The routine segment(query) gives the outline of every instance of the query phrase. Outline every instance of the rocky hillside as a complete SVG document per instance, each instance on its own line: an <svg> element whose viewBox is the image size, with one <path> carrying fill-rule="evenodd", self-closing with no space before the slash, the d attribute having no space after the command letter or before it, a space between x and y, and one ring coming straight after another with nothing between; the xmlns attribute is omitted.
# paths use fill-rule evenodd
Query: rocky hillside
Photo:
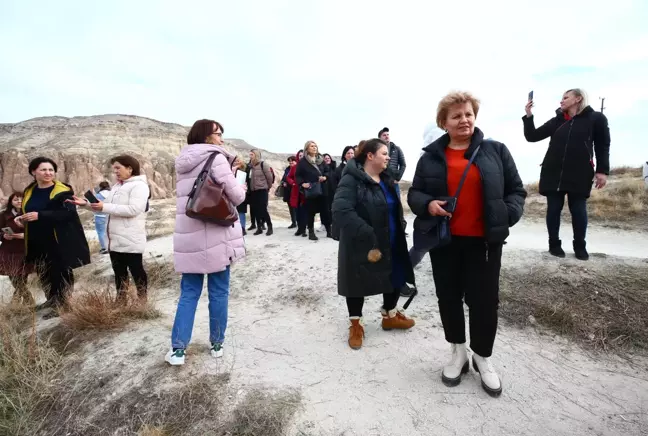
<svg viewBox="0 0 648 436"><path fill-rule="evenodd" d="M27 170L29 160L37 156L49 156L59 164L59 179L72 185L76 192L82 192L95 186L102 180L110 179L110 158L123 153L131 154L139 160L150 184L153 198L167 198L173 195L175 187L174 159L185 144L188 127L177 124L162 122L142 117L127 115L102 115L85 117L41 117L13 124L0 124L0 197L6 197L14 190L21 191L32 179ZM272 166L279 180L286 163L287 155L262 151L263 158ZM226 148L238 154L247 161L247 153L254 147L241 139L226 139Z"/></svg>

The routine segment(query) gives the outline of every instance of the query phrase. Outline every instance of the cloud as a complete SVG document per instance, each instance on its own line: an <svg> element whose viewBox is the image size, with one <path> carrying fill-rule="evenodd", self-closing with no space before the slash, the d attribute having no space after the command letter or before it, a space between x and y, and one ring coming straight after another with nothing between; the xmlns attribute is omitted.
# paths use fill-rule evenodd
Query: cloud
<svg viewBox="0 0 648 436"><path fill-rule="evenodd" d="M521 118L528 91L535 90L537 120L551 117L564 90L576 86L588 89L592 105L599 107L598 97L605 96L612 133L612 164L637 164L647 158L638 147L643 136L638 118L645 113L648 97L645 79L648 68L648 34L643 25L648 9L641 0L617 0L613 5L601 0L548 1L537 3L503 0L494 3L469 0L463 2L321 1L226 2L116 1L104 3L5 0L0 21L0 48L4 56L0 75L0 122L13 122L44 115L87 115L107 113L129 113L186 124L208 116L224 123L228 136L243 138L258 146L275 151L294 152L308 139L315 139L324 150L339 154L344 146L374 135L381 126L390 126L393 140L405 150L410 178L422 147L424 128L434 120L438 100L450 89L467 89L483 100L478 125L490 136L508 144L526 181L536 180L547 143L528 144L523 138Z"/></svg>

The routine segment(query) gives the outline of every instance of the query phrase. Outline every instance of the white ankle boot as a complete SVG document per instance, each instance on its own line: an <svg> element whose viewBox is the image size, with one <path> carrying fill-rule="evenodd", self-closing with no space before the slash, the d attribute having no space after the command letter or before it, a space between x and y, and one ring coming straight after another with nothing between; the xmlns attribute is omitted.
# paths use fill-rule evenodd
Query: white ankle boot
<svg viewBox="0 0 648 436"><path fill-rule="evenodd" d="M469 371L469 362L467 350L465 343L463 344L452 344L451 351L452 349L452 357L450 362L443 368L442 375L442 381L446 386L451 387L457 386L461 381L461 376Z"/></svg>
<svg viewBox="0 0 648 436"><path fill-rule="evenodd" d="M482 357L474 353L473 356L473 368L480 374L482 387L488 394L494 397L498 397L502 392L501 381L494 368L489 358Z"/></svg>

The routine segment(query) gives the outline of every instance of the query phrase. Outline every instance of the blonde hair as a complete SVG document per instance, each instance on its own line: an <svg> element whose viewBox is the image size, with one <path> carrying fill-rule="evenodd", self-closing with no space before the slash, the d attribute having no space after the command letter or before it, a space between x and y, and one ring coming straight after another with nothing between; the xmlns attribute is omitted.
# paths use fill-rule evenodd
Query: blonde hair
<svg viewBox="0 0 648 436"><path fill-rule="evenodd" d="M308 149L311 144L315 144L317 146L316 142L312 140L309 140L305 143L303 151L305 155L308 155ZM318 151L319 153L319 150Z"/></svg>
<svg viewBox="0 0 648 436"><path fill-rule="evenodd" d="M443 129L451 106L458 104L470 103L473 109L475 117L477 116L480 106L480 101L468 92L462 91L455 91L449 93L441 99L438 105L437 110L436 123L439 128Z"/></svg>
<svg viewBox="0 0 648 436"><path fill-rule="evenodd" d="M588 102L588 98L587 94L584 89L578 88L573 88L575 89L570 89L564 92L566 93L570 92L572 93L577 97L581 97L581 101L579 102L578 109L576 113L579 114L589 105Z"/></svg>
<svg viewBox="0 0 648 436"><path fill-rule="evenodd" d="M251 152L253 153L254 157L251 162L255 165L260 162L261 158L261 152L257 149L252 149Z"/></svg>

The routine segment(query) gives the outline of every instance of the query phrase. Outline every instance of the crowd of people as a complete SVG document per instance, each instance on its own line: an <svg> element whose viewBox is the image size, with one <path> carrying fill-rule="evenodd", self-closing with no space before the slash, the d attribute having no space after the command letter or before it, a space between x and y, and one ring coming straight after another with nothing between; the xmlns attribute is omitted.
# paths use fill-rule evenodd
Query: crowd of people
<svg viewBox="0 0 648 436"><path fill-rule="evenodd" d="M382 330L408 330L416 325L398 305L401 294L413 298L417 293L414 267L429 253L444 336L450 346L450 358L440 374L443 384L456 387L471 365L480 374L483 389L493 397L502 394L502 384L491 360L498 322L499 282L503 248L510 230L523 216L526 192L512 156L505 144L488 138L475 125L481 102L468 92L454 92L445 96L437 106L436 125L446 133L426 141L406 200L414 216L413 245L409 248L399 184L407 167L403 151L391 141L388 127L379 130L377 137L343 148L339 166L329 154L321 154L317 142L310 140L290 158L274 193L275 171L262 158L261 151L251 150L247 164L223 146L224 127L215 120L197 120L188 132L187 143L176 160L177 202L173 243L175 270L181 274L180 294L171 335L171 346L164 359L171 365L183 365L193 329L196 309L207 276L211 355L221 358L227 325L231 265L245 256L245 231L272 236L275 229L267 206L272 192L286 201L295 235L316 241L315 218L318 214L327 237L339 241L337 282L338 294L345 297L349 321L348 347L360 350L365 340L363 307L366 296L382 295ZM116 184L101 183L94 195L74 196L71 186L56 180L57 163L42 156L31 161L28 169L34 180L24 191L12 193L1 216L0 273L9 276L15 290L13 301L19 304L35 304L27 286L27 275L36 270L47 299L35 308L54 316L65 308L74 283L74 269L90 263L90 252L76 207L92 209L102 253L109 253L115 276L117 302L128 303L129 271L137 290L136 304L147 301L147 277L142 258L146 243L145 225L150 190L137 159L124 154L110 159ZM536 129L532 113L533 101L528 102L523 120L524 135L530 142L551 138L540 176L540 193L548 198L547 221L550 254L565 257L559 237L560 215L566 195L573 220L575 257L586 261L587 199L593 186L603 188L609 172L609 131L606 117L589 107L585 93L579 89L565 91L556 117ZM463 305L468 305L468 347ZM250 226L245 230L249 205Z"/></svg>

